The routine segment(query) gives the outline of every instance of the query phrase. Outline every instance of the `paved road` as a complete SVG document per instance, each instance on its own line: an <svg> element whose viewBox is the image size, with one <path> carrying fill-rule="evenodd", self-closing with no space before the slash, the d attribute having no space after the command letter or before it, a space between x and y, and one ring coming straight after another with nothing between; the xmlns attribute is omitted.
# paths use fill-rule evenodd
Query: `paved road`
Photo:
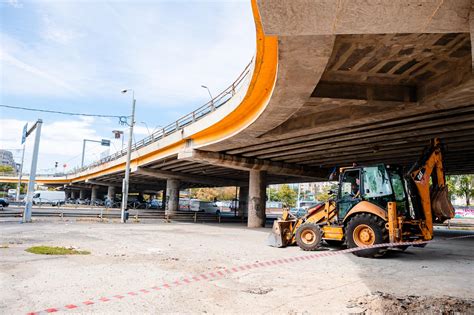
<svg viewBox="0 0 474 315"><path fill-rule="evenodd" d="M225 270L233 267L309 255L296 247L277 249L265 245L268 229L247 229L235 224L128 224L50 223L28 224L0 223L0 244L8 244L8 248L0 249L0 273L2 298L0 302L0 313L22 313L73 304L80 307L71 311L78 313L161 313L165 312L188 313L322 313L345 313L359 310L350 307L350 300L375 291L405 295L441 296L445 294L470 299L474 294L473 280L474 238L453 240L433 243L424 248L409 248L406 252L394 253L382 259L364 259L347 254L282 264L276 263L257 268L244 268L228 274ZM62 257L32 255L23 250L32 245L73 246L92 251L91 255ZM437 230L436 238L440 239L474 232ZM208 279L188 284L181 279L203 274L208 275ZM162 288L158 291L154 290L155 285ZM95 303L87 306L85 300ZM162 287L166 282L171 288ZM181 278L179 285L173 282Z"/></svg>

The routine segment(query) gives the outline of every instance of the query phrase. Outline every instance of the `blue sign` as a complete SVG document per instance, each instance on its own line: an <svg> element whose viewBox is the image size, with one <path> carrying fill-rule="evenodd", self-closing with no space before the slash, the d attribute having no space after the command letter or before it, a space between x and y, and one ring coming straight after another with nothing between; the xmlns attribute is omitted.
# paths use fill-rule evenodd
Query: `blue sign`
<svg viewBox="0 0 474 315"><path fill-rule="evenodd" d="M27 134L27 128L28 124L26 123L23 129L21 144L24 144L26 140Z"/></svg>

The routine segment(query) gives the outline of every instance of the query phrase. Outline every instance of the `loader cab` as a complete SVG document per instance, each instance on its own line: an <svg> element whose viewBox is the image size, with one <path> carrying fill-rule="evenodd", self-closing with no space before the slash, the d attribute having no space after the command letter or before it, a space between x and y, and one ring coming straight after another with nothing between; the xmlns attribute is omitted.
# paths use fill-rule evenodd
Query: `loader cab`
<svg viewBox="0 0 474 315"><path fill-rule="evenodd" d="M341 221L351 209L362 200L370 202L378 206L383 209L387 209L387 203L396 200L398 212L406 214L408 210L407 196L401 167L382 164L376 164L378 165L354 167L341 169L338 198L337 199L338 217Z"/></svg>
<svg viewBox="0 0 474 315"><path fill-rule="evenodd" d="M361 186L361 168L346 168L341 172L340 176L338 198L337 205L338 211L338 215L339 219L344 218L348 211L360 201L361 196L360 192Z"/></svg>

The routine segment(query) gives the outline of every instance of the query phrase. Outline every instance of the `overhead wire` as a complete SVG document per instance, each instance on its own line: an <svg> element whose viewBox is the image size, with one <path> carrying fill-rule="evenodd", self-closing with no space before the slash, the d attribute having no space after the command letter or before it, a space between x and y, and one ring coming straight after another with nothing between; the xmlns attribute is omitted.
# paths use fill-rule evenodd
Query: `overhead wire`
<svg viewBox="0 0 474 315"><path fill-rule="evenodd" d="M122 115L118 115L96 114L81 113L69 112L59 111L43 109L31 108L19 106L15 106L3 104L0 104L0 107L18 110L22 110L38 112L50 113L63 115L76 116L96 117L105 118L117 118L119 119L119 123L123 125L127 123L127 118L131 117L130 116Z"/></svg>

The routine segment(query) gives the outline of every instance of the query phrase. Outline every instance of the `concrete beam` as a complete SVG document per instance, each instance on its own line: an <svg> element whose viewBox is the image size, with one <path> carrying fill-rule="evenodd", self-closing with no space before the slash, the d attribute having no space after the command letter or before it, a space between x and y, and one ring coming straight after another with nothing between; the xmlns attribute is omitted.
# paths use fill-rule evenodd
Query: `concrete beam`
<svg viewBox="0 0 474 315"><path fill-rule="evenodd" d="M304 166L258 159L231 155L221 153L197 150L191 150L189 151L183 151L178 154L178 159L185 159L208 164L217 165L229 168L250 171L250 170L265 171L269 173L293 176L324 179L329 175L326 169L313 168Z"/></svg>
<svg viewBox="0 0 474 315"><path fill-rule="evenodd" d="M249 184L243 181L205 176L168 171L157 169L152 169L139 167L131 171L138 174L159 178L166 179L175 179L180 180L186 182L203 184L207 185L224 186L244 186Z"/></svg>
<svg viewBox="0 0 474 315"><path fill-rule="evenodd" d="M117 183L112 183L99 181L88 179L86 179L85 182L87 184L103 186L107 186L122 187L122 185Z"/></svg>

